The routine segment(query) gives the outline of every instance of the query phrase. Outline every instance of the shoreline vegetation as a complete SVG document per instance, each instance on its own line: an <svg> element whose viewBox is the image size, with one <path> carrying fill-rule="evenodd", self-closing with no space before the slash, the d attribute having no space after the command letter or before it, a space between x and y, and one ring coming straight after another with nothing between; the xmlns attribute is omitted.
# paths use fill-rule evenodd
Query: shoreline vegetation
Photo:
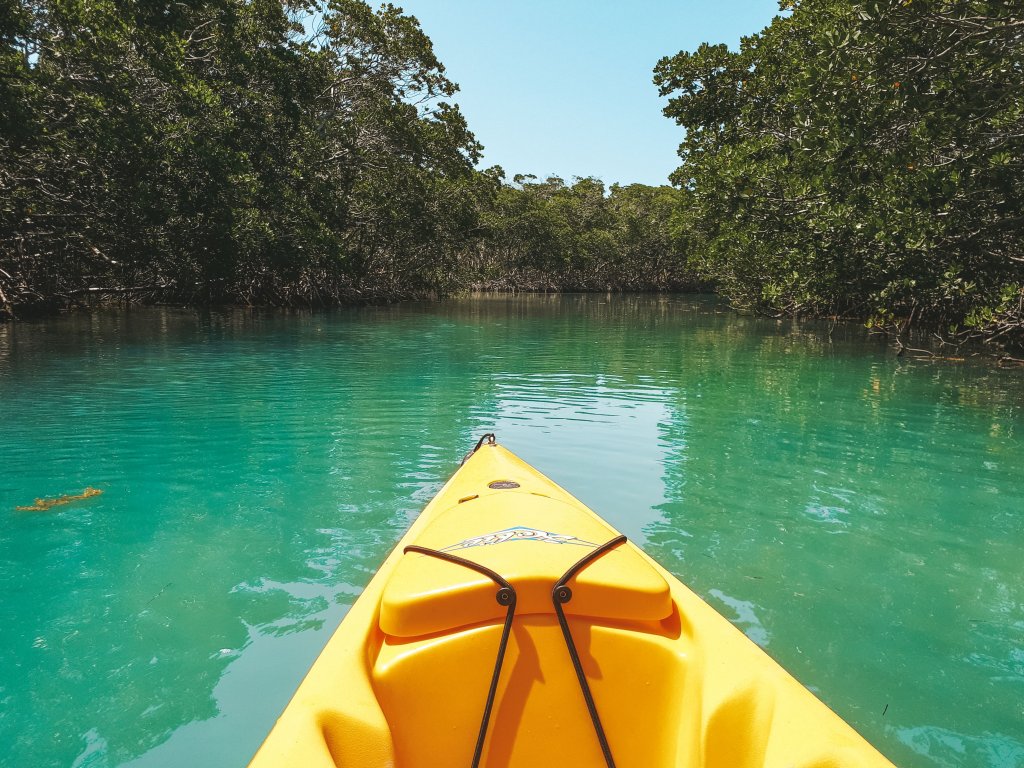
<svg viewBox="0 0 1024 768"><path fill-rule="evenodd" d="M901 354L927 335L931 353L954 358L970 347L1013 361L1024 355L1024 19L1014 5L992 0L786 0L771 24L733 49L711 44L659 60L653 74L683 141L671 186L605 185L596 178L546 179L476 168L482 148L452 98L457 91L416 19L390 4L375 10L361 0L320 3L273 0L191 0L183 3L62 0L0 0L0 321L108 301L197 305L319 306L445 296L472 288L532 291L715 291L735 308L770 315L853 319L891 337Z"/></svg>

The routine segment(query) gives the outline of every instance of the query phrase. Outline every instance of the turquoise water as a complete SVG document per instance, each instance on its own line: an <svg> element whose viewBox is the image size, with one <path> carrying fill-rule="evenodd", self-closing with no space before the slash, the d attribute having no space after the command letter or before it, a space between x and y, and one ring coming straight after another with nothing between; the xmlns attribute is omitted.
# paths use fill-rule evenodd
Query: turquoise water
<svg viewBox="0 0 1024 768"><path fill-rule="evenodd" d="M706 598L901 766L1024 767L1024 373L971 365L900 360L855 328L826 329L738 317L694 297L475 297L471 300L319 314L213 313L157 309L0 326L0 765L36 766L244 766L328 636L390 548L479 434L488 431L600 512ZM14 511L39 496L79 493L90 485L104 495L44 512Z"/></svg>

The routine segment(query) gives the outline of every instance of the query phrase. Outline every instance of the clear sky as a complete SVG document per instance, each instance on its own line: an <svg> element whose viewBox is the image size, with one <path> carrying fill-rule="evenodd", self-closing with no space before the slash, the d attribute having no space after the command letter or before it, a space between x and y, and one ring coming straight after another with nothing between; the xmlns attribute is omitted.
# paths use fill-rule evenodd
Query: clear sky
<svg viewBox="0 0 1024 768"><path fill-rule="evenodd" d="M661 184L678 164L677 150L683 131L660 112L664 105L652 83L652 69L660 57L695 48L702 42L724 42L735 49L741 36L761 30L779 10L775 0L509 0L392 0L420 20L448 74L462 88L456 99L485 152L481 167L500 164L510 179L514 173L563 176L596 176L607 182Z"/></svg>

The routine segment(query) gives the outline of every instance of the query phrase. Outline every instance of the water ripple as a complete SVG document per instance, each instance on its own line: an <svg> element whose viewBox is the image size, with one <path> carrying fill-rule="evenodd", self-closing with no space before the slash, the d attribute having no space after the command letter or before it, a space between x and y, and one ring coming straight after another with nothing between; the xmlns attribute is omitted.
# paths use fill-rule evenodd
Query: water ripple
<svg viewBox="0 0 1024 768"><path fill-rule="evenodd" d="M135 311L0 326L0 584L6 597L0 604L0 734L12 766L239 765L251 755L327 637L404 530L482 432L497 431L502 441L594 508L712 602L900 765L1005 768L1021 764L1024 600L1020 553L1024 548L1024 382L1010 371L898 361L854 326L828 333L812 325L738 317L701 298L662 296L485 296L451 302L317 313ZM77 493L90 484L104 494L45 513L14 512L35 498Z"/></svg>

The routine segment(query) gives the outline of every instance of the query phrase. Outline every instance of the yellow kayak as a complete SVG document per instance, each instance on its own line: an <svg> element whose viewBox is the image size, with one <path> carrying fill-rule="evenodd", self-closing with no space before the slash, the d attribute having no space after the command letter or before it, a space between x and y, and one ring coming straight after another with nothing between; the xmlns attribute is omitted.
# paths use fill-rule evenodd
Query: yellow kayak
<svg viewBox="0 0 1024 768"><path fill-rule="evenodd" d="M400 768L481 766L527 768L599 766L626 768L869 768L893 765L716 611L584 505L487 435L414 523L348 613L252 761L251 768Z"/></svg>

